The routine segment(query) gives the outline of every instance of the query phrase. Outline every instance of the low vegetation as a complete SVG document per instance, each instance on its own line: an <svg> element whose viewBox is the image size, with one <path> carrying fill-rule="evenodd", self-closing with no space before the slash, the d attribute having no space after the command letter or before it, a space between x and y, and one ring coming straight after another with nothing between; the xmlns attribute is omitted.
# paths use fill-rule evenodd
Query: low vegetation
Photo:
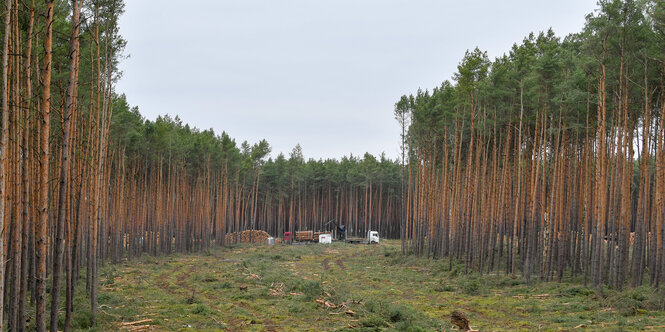
<svg viewBox="0 0 665 332"><path fill-rule="evenodd" d="M466 313L474 329L500 331L531 330L662 330L665 326L664 295L647 286L619 291L607 289L601 295L594 289L583 286L583 280L526 284L521 276L510 276L501 272L488 275L464 274L464 265L446 261L401 255L399 241L388 241L379 245L349 245L338 243L330 245L277 245L273 247L241 245L188 255L176 254L160 257L145 256L137 260L106 266L100 270L100 292L97 330L188 330L271 331L336 330L373 331L382 330L453 331L449 316L454 309ZM85 310L76 310L72 326L76 329L88 329L89 320ZM85 293L80 291L80 301L85 301Z"/></svg>

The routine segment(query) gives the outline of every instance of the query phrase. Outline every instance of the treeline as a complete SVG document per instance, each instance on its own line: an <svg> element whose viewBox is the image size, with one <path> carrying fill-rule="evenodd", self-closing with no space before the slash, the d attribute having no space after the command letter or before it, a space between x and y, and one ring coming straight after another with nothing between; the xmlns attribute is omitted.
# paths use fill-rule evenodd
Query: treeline
<svg viewBox="0 0 665 332"><path fill-rule="evenodd" d="M125 42L118 32L117 20L124 8L123 0L6 0L2 6L3 27L0 31L2 50L2 123L0 157L0 263L0 330L71 330L75 287L84 281L90 300L89 312L93 326L97 317L98 265L142 255L192 251L224 244L226 233L258 228L279 237L285 231L332 229L331 219L348 228L350 233L359 235L371 229L393 238L399 237L399 164L382 156L345 157L340 160L305 160L299 145L287 156L268 158L271 148L265 140L252 145L245 142L239 145L225 133L217 135L211 130L199 130L167 116L151 121L144 119L136 108L130 108L124 96L116 93L114 85L120 75L116 64L122 59Z"/></svg>
<svg viewBox="0 0 665 332"><path fill-rule="evenodd" d="M530 35L504 55L490 61L486 53L476 49L465 54L452 83L447 81L437 88L402 97L395 105L395 116L403 127L403 142L407 170L405 174L405 224L402 235L403 251L464 261L467 271L521 273L525 279L560 280L566 275L579 276L601 289L603 284L621 289L627 284L641 285L646 277L655 288L665 282L665 82L665 6L662 1L600 0L598 9L588 16L583 31L560 38L550 31Z"/></svg>
<svg viewBox="0 0 665 332"><path fill-rule="evenodd" d="M111 256L114 260L133 254L199 250L215 244L224 245L225 234L250 229L264 230L274 236L281 236L285 231L306 230L332 230L336 224L345 225L350 235L360 235L371 229L380 231L383 236L399 238L399 164L382 156L378 159L367 153L362 158L345 157L340 160L305 160L300 145L296 146L287 158L281 152L275 159L267 157L272 150L265 140L252 145L246 142L239 145L225 133L218 136L211 130L201 131L183 124L178 118L159 117L154 121L144 120L137 109L130 110L122 96L117 101L111 126L110 186L109 209L103 233L113 237L105 246L103 257Z"/></svg>

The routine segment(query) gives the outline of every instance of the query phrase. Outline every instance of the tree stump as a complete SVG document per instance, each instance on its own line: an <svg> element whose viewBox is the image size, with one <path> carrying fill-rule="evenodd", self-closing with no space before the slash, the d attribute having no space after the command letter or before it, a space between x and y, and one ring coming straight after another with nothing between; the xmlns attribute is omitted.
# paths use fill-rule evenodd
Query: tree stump
<svg viewBox="0 0 665 332"><path fill-rule="evenodd" d="M459 327L461 331L470 331L469 321L465 314L463 312L457 311L453 311L451 314L451 323Z"/></svg>

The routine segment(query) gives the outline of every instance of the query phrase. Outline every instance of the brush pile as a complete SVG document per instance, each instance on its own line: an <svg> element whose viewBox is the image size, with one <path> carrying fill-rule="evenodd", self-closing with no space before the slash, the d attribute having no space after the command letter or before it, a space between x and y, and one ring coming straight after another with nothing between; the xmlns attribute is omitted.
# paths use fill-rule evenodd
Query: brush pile
<svg viewBox="0 0 665 332"><path fill-rule="evenodd" d="M270 236L267 232L258 230L245 230L245 231L226 234L225 239L225 243L243 243L266 244L267 240Z"/></svg>

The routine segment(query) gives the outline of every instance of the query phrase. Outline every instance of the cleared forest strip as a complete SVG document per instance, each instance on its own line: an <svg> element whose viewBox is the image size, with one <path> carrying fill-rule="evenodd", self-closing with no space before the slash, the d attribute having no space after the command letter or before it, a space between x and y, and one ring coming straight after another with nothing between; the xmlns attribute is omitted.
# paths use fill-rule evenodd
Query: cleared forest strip
<svg viewBox="0 0 665 332"><path fill-rule="evenodd" d="M495 331L572 329L581 325L592 330L619 328L630 330L644 330L665 324L665 311L656 310L663 293L655 293L647 286L623 292L608 291L603 299L595 290L580 285L580 280L576 279L527 285L520 276L511 277L501 273L481 276L475 273L463 275L464 265L455 261L450 270L448 260L432 260L401 255L399 241L388 241L380 245L362 246L341 244L296 246L278 245L272 247L243 245L211 250L210 254L202 253L169 255L156 258L150 257L108 266L100 270L102 284L113 281L113 288L101 288L100 301L106 313L100 313L100 329L118 329L123 323L151 319L152 330L171 330L190 326L195 329L260 330L292 331L306 329L395 328L419 327L423 329L453 331L449 315L455 310L464 312L470 320L472 328ZM147 281L164 277L172 292L149 287ZM323 263L327 258L330 264L342 258L346 270L333 265L328 270Z"/></svg>

